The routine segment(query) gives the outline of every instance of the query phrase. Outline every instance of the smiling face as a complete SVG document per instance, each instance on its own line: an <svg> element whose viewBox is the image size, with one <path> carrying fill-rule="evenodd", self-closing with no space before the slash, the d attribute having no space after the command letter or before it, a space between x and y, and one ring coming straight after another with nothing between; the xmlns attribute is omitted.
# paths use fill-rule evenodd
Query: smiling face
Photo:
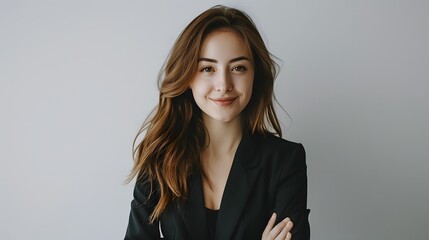
<svg viewBox="0 0 429 240"><path fill-rule="evenodd" d="M198 69L196 74L190 85L195 101L203 113L203 119L211 118L218 121L225 122L230 122L234 120L239 120L240 114L249 102L252 94L252 90L254 75L254 67L251 61L251 57L245 47L242 37L235 31L228 29L221 29L210 33L204 39L199 56Z"/></svg>

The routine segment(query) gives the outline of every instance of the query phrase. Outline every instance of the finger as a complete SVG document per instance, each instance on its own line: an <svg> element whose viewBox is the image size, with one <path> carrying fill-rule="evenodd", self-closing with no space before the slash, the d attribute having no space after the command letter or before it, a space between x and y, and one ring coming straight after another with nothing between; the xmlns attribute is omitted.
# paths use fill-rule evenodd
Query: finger
<svg viewBox="0 0 429 240"><path fill-rule="evenodd" d="M286 225L287 231L290 232L290 231L293 227L293 222L290 220L289 220Z"/></svg>
<svg viewBox="0 0 429 240"><path fill-rule="evenodd" d="M279 223L273 228L271 230L268 235L269 238L271 239L275 239L280 233L290 220L291 219L287 218L285 219Z"/></svg>
<svg viewBox="0 0 429 240"><path fill-rule="evenodd" d="M278 240L282 240L287 239L288 235L290 235L290 230L292 229L293 225L292 221L288 221L279 234L275 239Z"/></svg>
<svg viewBox="0 0 429 240"><path fill-rule="evenodd" d="M277 236L275 239L276 240L282 240L286 239L287 233L288 233L286 225Z"/></svg>
<svg viewBox="0 0 429 240"><path fill-rule="evenodd" d="M285 240L291 240L292 238L292 234L289 232L288 232Z"/></svg>
<svg viewBox="0 0 429 240"><path fill-rule="evenodd" d="M262 237L265 238L271 230L273 228L276 218L276 213L273 213L265 229L264 229Z"/></svg>

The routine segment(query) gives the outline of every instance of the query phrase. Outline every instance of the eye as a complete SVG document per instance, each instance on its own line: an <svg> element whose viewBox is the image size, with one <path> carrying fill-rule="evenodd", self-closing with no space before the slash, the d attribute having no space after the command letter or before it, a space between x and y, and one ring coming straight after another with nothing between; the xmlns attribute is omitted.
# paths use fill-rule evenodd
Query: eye
<svg viewBox="0 0 429 240"><path fill-rule="evenodd" d="M237 66L233 68L233 71L242 72L246 71L248 69L244 66Z"/></svg>
<svg viewBox="0 0 429 240"><path fill-rule="evenodd" d="M213 72L214 71L213 67L209 66L207 66L202 68L201 67L200 72L204 72L202 73L207 72Z"/></svg>

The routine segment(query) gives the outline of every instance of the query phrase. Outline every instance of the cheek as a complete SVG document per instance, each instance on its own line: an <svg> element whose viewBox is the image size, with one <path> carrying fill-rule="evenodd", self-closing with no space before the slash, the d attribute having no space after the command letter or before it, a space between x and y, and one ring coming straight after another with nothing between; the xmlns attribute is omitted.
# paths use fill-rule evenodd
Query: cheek
<svg viewBox="0 0 429 240"><path fill-rule="evenodd" d="M246 80L248 81L239 81L241 82L237 85L236 86L239 90L241 92L245 94L246 95L251 95L253 90L253 81L248 79Z"/></svg>
<svg viewBox="0 0 429 240"><path fill-rule="evenodd" d="M244 90L243 91L246 97L246 106L249 103L251 98L253 94L253 81L248 82L244 87L243 85Z"/></svg>
<svg viewBox="0 0 429 240"><path fill-rule="evenodd" d="M250 85L248 87L248 94L252 95L253 87L253 80Z"/></svg>
<svg viewBox="0 0 429 240"><path fill-rule="evenodd" d="M196 81L190 85L190 89L191 89L194 95L194 97L205 95L210 91L210 86L201 81Z"/></svg>
<svg viewBox="0 0 429 240"><path fill-rule="evenodd" d="M206 94L203 86L193 83L190 87L193 97L196 102L199 102Z"/></svg>

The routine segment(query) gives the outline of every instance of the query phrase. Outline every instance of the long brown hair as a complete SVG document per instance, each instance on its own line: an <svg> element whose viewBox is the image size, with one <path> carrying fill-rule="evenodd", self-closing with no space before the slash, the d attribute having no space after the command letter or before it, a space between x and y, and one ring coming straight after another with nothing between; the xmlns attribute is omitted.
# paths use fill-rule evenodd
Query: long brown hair
<svg viewBox="0 0 429 240"><path fill-rule="evenodd" d="M247 14L239 10L222 6L216 6L209 9L198 16L184 29L177 39L167 59L160 77L160 90L158 106L145 122L135 138L133 146L133 153L135 162L129 177L128 182L137 176L137 182L145 178L151 185L156 184L158 188L153 188L149 198L156 189L159 199L150 217L151 223L159 217L168 205L179 200L186 200L188 189L187 179L192 171L200 169L199 156L201 151L204 147L207 133L201 117L201 112L194 100L189 86L197 70L200 49L205 36L216 29L227 28L237 31L242 37L246 48L250 51L255 70L253 91L250 101L243 112L243 131L250 133L275 134L281 136L281 128L274 109L273 102L274 98L273 89L274 80L277 72L277 65L271 56L253 22ZM145 132L143 140L135 147L136 139Z"/></svg>

